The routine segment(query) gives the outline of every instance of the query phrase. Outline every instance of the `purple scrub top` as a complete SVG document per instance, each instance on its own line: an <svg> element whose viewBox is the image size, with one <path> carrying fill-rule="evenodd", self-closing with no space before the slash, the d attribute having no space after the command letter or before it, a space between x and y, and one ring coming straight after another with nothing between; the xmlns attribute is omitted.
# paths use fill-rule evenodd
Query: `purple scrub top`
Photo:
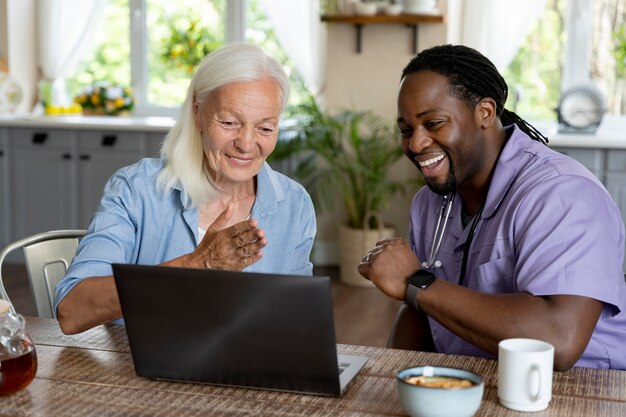
<svg viewBox="0 0 626 417"><path fill-rule="evenodd" d="M482 213L470 246L464 285L477 291L496 294L526 292L536 296L563 294L585 296L604 302L603 311L587 348L575 366L601 368L626 369L626 286L622 269L624 253L624 226L619 209L604 187L589 171L576 161L530 138L516 127L509 126L506 131L511 134L500 156ZM424 186L414 197L411 207L410 237L412 246L420 261L428 260L442 198ZM461 198L457 195L454 201L444 238L436 260L441 261L442 267L430 269L440 278L458 283L465 244L471 223L464 228L461 222ZM460 338L430 318L431 333L439 352L491 357L488 353Z"/></svg>

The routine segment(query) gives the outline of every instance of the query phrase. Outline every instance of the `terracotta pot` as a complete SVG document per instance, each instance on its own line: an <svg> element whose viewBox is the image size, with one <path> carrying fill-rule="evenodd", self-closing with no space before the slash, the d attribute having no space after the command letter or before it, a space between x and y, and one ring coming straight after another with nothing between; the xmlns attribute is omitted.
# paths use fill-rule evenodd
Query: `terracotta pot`
<svg viewBox="0 0 626 417"><path fill-rule="evenodd" d="M93 109L88 108L84 108L82 111L82 114L86 116L105 116L106 114L103 108Z"/></svg>

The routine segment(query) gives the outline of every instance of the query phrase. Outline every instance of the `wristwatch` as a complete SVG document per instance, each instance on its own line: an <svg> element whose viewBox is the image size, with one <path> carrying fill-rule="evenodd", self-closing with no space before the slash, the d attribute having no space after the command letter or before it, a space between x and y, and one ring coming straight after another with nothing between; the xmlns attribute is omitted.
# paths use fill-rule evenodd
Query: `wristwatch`
<svg viewBox="0 0 626 417"><path fill-rule="evenodd" d="M408 278L408 285L406 293L406 302L415 307L419 311L419 306L417 300L417 296L419 292L425 289L435 281L436 277L433 273L427 271L422 269L419 269Z"/></svg>

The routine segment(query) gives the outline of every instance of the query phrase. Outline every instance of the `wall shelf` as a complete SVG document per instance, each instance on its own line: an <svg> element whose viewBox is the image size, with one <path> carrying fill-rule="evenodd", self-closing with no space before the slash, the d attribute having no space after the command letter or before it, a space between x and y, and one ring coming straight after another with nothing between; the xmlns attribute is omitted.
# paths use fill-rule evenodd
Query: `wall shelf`
<svg viewBox="0 0 626 417"><path fill-rule="evenodd" d="M361 53L362 47L362 30L363 26L371 24L402 24L412 29L413 41L413 53L417 53L417 42L418 44L417 28L418 24L439 24L444 23L444 15L440 14L401 14L396 16L384 15L375 15L371 16L353 15L348 16L340 15L322 15L321 20L328 23L354 24L356 31L356 47L357 53Z"/></svg>

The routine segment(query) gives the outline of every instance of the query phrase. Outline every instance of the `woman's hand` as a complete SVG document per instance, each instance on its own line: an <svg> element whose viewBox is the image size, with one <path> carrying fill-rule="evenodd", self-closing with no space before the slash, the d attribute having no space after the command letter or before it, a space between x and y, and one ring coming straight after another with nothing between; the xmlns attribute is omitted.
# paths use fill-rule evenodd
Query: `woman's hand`
<svg viewBox="0 0 626 417"><path fill-rule="evenodd" d="M195 251L186 256L184 266L192 268L207 268L239 271L261 259L262 255L261 249L267 245L264 230L257 228L256 220L252 219L246 220L229 227L224 228L230 219L233 211L230 206L224 210L207 230L205 235Z"/></svg>

